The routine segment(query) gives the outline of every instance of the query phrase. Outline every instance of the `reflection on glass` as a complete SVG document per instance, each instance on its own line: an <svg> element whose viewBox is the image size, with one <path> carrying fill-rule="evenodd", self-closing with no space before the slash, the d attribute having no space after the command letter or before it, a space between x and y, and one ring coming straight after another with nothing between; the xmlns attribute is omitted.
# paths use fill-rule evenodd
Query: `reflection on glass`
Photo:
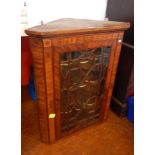
<svg viewBox="0 0 155 155"><path fill-rule="evenodd" d="M75 129L98 120L100 115L101 103L101 99L104 93L105 76L109 60L110 51L110 47L103 48L91 49L71 52L61 53L60 56L60 63L61 97L61 127L62 132L71 131L69 130Z"/></svg>

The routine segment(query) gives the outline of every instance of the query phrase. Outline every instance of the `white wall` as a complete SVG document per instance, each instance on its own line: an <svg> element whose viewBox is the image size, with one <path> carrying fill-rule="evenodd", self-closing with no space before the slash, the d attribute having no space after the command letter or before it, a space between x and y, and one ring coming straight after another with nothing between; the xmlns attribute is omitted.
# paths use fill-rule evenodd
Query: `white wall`
<svg viewBox="0 0 155 155"><path fill-rule="evenodd" d="M103 20L105 16L106 7L107 3L107 0L25 0L27 3L28 24L28 27L31 27L40 24L40 23L42 19L44 23L54 20L62 18L77 18L90 19ZM24 0L22 0L21 3L21 11L24 1Z"/></svg>

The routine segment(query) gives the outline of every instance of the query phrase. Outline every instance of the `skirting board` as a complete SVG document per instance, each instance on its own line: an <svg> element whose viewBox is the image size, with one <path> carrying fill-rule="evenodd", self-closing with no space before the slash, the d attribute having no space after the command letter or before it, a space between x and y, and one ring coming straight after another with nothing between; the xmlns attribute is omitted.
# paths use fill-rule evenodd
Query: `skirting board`
<svg viewBox="0 0 155 155"><path fill-rule="evenodd" d="M127 103L123 103L116 98L117 97L112 96L111 103L111 109L120 117L125 117L126 116L128 107L127 108Z"/></svg>

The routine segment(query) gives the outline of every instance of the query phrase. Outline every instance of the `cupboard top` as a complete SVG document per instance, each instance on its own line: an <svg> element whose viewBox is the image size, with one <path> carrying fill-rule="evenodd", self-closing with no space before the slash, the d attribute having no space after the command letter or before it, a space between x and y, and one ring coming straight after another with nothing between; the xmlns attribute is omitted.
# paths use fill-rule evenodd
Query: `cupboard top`
<svg viewBox="0 0 155 155"><path fill-rule="evenodd" d="M124 30L128 29L130 26L131 25L127 22L121 22L107 21L91 20L85 19L81 19L63 18L65 19L60 19L55 21L40 25L25 30L26 34L32 36L49 37L61 35L61 36L65 35L76 34L80 34L100 32L108 32Z"/></svg>

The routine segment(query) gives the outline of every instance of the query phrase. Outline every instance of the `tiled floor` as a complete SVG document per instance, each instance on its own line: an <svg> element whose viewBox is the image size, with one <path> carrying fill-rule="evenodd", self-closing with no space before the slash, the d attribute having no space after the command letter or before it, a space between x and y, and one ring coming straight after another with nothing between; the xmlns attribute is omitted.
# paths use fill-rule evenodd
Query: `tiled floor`
<svg viewBox="0 0 155 155"><path fill-rule="evenodd" d="M71 136L63 138L52 145L42 143L39 138L39 134L37 114L36 103L33 103L28 93L27 89L22 89L22 155L133 155L134 149L134 129L133 124L129 122L126 118L120 119L112 112L109 113L109 117L108 121L102 124L92 126L84 129L76 133Z"/></svg>

